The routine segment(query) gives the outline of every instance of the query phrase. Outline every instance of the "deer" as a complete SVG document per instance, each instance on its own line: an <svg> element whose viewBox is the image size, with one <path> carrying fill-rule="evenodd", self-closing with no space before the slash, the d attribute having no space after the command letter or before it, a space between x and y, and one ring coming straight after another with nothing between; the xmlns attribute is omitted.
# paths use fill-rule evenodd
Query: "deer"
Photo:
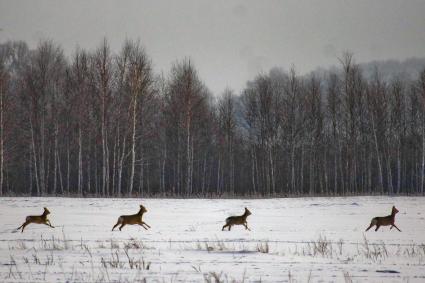
<svg viewBox="0 0 425 283"><path fill-rule="evenodd" d="M44 206L44 211L42 215L38 216L27 216L25 222L19 227L15 230L18 230L22 228L21 232L23 233L24 230L26 226L32 223L39 224L44 224L52 228L56 228L50 223L50 221L47 217L50 213L50 211L45 207Z"/></svg>
<svg viewBox="0 0 425 283"><path fill-rule="evenodd" d="M229 231L230 231L232 226L235 225L244 225L245 229L251 231L248 227L247 224L247 220L246 220L249 215L251 215L251 212L245 206L245 210L243 215L237 216L231 216L226 219L226 223L222 228L222 232L227 226Z"/></svg>
<svg viewBox="0 0 425 283"><path fill-rule="evenodd" d="M376 227L375 231L379 231L377 230L381 227L379 226L386 226L391 225L390 230L394 227L399 231L401 232L401 231L395 224L395 216L399 211L399 209L398 211L394 205L392 208L391 214L387 216L381 217L376 217L372 219L370 225L366 230L367 231L372 227L376 225Z"/></svg>
<svg viewBox="0 0 425 283"><path fill-rule="evenodd" d="M140 209L138 213L137 214L129 215L121 215L118 219L117 223L113 226L112 231L119 225L122 224L119 228L120 232L124 226L127 225L133 225L137 224L141 226L145 229L152 228L146 223L142 220L143 214L147 212L147 209L142 205L140 205ZM147 228L145 226L149 227Z"/></svg>

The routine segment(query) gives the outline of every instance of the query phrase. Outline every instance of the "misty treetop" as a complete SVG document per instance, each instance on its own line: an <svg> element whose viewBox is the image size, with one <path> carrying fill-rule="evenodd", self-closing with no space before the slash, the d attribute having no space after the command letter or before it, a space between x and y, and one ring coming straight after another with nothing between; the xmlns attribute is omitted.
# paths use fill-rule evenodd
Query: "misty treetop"
<svg viewBox="0 0 425 283"><path fill-rule="evenodd" d="M152 69L152 62L139 42L127 40L118 54L112 53L105 39L95 50L88 51L78 48L68 59L60 47L51 41L42 41L33 51L23 42L7 42L0 45L0 195L150 196L198 196L247 195L262 196L285 195L409 194L423 194L425 173L425 69L414 78L401 75L382 78L378 67L366 75L348 52L339 57L340 68L301 76L292 69L287 72L277 68L253 78L238 95L229 89L214 97L199 76L193 63L188 59L175 62L168 75L155 74Z"/></svg>

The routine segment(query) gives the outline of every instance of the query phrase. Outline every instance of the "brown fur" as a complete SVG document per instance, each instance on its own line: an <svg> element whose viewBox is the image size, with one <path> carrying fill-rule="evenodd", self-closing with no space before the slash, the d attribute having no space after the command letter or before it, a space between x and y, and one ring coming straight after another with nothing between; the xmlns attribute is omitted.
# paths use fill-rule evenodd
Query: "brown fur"
<svg viewBox="0 0 425 283"><path fill-rule="evenodd" d="M26 217L26 221L19 227L16 229L18 230L22 228L21 232L23 232L25 227L31 223L40 224L44 224L51 227L52 228L54 228L54 226L52 226L48 218L47 217L50 212L46 207L44 207L44 211L42 215L38 216L28 216Z"/></svg>
<svg viewBox="0 0 425 283"><path fill-rule="evenodd" d="M125 225L134 225L136 224L141 226L145 229L147 230L146 226L150 228L152 228L142 220L143 214L148 211L147 210L143 205L140 205L140 209L138 213L133 215L123 215L119 217L117 223L113 226L112 231L119 225L122 224L119 228L120 232Z"/></svg>
<svg viewBox="0 0 425 283"><path fill-rule="evenodd" d="M243 215L237 216L232 216L227 218L226 220L226 224L222 227L222 232L227 226L229 231L231 230L231 226L236 225L244 225L246 230L250 230L247 225L247 220L246 220L249 215L251 215L251 213L245 206L245 210Z"/></svg>
<svg viewBox="0 0 425 283"><path fill-rule="evenodd" d="M366 230L367 231L372 227L376 225L376 227L375 231L377 231L380 227L381 226L387 226L391 225L390 229L392 229L394 226L398 231L402 232L401 231L395 224L395 216L399 211L393 205L392 210L392 211L390 215L383 217L376 217L372 219L370 225Z"/></svg>

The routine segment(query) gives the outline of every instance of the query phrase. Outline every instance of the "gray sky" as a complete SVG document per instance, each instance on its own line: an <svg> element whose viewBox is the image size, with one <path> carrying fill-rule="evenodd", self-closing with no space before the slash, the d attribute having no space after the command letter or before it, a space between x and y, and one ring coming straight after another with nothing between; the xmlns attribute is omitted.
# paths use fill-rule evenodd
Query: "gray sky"
<svg viewBox="0 0 425 283"><path fill-rule="evenodd" d="M103 37L107 37L114 52L119 50L125 38L140 39L153 61L156 71L163 71L167 74L172 63L187 56L193 60L202 78L215 94L220 94L227 86L239 92L247 80L252 78L259 72L278 66L288 69L294 64L299 73L304 73L319 67L337 64L336 57L346 50L353 51L357 62L386 59L400 59L425 56L425 1L388 0L374 1L352 0L291 1L245 0L235 1L225 0L205 1L201 0L137 1L0 1L0 43L9 40L26 40L32 48L42 39L52 39L61 45L69 56L78 45L90 49L96 48Z"/></svg>

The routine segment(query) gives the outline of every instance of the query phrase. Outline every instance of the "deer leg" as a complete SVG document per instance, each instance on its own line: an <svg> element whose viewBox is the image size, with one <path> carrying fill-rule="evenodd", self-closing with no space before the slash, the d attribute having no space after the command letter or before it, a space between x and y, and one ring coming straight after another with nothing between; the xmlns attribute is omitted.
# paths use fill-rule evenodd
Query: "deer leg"
<svg viewBox="0 0 425 283"><path fill-rule="evenodd" d="M394 227L399 231L401 232L401 230L394 224L392 224L391 228Z"/></svg>
<svg viewBox="0 0 425 283"><path fill-rule="evenodd" d="M227 224L226 224L222 227L222 231L229 225Z"/></svg>
<svg viewBox="0 0 425 283"><path fill-rule="evenodd" d="M142 222L142 225L146 225L149 229L150 228L152 227L147 224L148 223Z"/></svg>
<svg viewBox="0 0 425 283"><path fill-rule="evenodd" d="M141 226L146 230L148 230L144 225L143 227L143 223L139 223L137 224Z"/></svg>
<svg viewBox="0 0 425 283"><path fill-rule="evenodd" d="M120 232L122 229L125 225L124 223L120 225L122 226L119 227Z"/></svg>
<svg viewBox="0 0 425 283"><path fill-rule="evenodd" d="M55 228L54 225L53 227L50 221L51 220L46 220L47 225L51 227L51 228Z"/></svg>
<svg viewBox="0 0 425 283"><path fill-rule="evenodd" d="M380 227L380 225L376 225L376 227L375 231L379 231L378 230Z"/></svg>
<svg viewBox="0 0 425 283"><path fill-rule="evenodd" d="M367 231L375 225L371 223L370 226L364 231Z"/></svg>
<svg viewBox="0 0 425 283"><path fill-rule="evenodd" d="M51 227L46 221L45 223L41 223L39 224L43 224L47 226Z"/></svg>
<svg viewBox="0 0 425 283"><path fill-rule="evenodd" d="M252 231L248 228L247 223L242 224L245 226L246 230Z"/></svg>
<svg viewBox="0 0 425 283"><path fill-rule="evenodd" d="M26 222L21 226L22 228L21 232L23 232L25 227L29 224L30 224L30 222Z"/></svg>
<svg viewBox="0 0 425 283"><path fill-rule="evenodd" d="M228 231L232 230L231 229L231 226L233 225L228 225Z"/></svg>
<svg viewBox="0 0 425 283"><path fill-rule="evenodd" d="M114 231L114 229L121 223L118 222L113 226L112 231Z"/></svg>

